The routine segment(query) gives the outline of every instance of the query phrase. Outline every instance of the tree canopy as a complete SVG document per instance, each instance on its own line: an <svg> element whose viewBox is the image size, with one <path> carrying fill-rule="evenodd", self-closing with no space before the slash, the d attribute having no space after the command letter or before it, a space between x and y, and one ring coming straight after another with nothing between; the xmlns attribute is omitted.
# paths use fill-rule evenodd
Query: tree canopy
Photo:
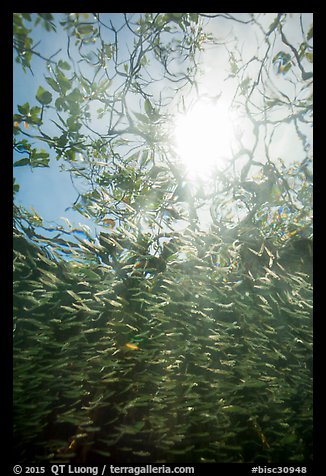
<svg viewBox="0 0 326 476"><path fill-rule="evenodd" d="M30 168L38 173L57 162L70 176L77 199L69 206L82 217L80 225L49 223L33 208L29 209L16 201L22 186L14 177L14 421L16 462L76 462L80 464L105 461L137 463L146 462L303 462L312 460L312 95L313 31L310 14L150 13L14 13L14 60L21 68L20 75L33 75L37 86L35 96L18 105L13 116L14 171ZM227 112L199 147L195 174L179 150L176 123L198 104L221 105L227 96L234 128L228 155L204 170L205 155L227 155L219 151ZM203 143L216 133L212 153ZM185 137L199 136L199 122ZM82 220L91 220L96 226L95 234ZM214 77L214 64L220 64L221 75Z"/></svg>

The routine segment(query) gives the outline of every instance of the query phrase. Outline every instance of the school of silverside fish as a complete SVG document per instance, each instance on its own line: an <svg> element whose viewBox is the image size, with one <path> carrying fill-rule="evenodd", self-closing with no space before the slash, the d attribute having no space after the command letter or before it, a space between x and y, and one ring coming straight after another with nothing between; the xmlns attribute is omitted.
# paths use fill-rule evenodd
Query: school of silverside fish
<svg viewBox="0 0 326 476"><path fill-rule="evenodd" d="M111 265L109 245L105 249L105 240L118 246L114 230L100 242L87 238L74 240L28 238L19 228L14 228L14 440L16 462L90 463L109 462L123 463L278 462L309 462L312 457L312 245L310 237L294 236L282 243L223 241L217 232L194 232L189 228L165 241L167 252L156 259L140 250L135 261L120 243L120 269ZM128 229L125 234L131 244L140 243L139 230ZM62 255L69 252L69 259L62 259Z"/></svg>

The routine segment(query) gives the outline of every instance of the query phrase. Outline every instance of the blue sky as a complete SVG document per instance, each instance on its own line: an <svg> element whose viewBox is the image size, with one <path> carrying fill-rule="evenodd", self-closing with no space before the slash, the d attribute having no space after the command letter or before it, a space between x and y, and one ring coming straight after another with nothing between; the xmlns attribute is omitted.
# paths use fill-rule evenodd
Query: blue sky
<svg viewBox="0 0 326 476"><path fill-rule="evenodd" d="M14 168L14 174L20 186L20 189L16 197L16 203L24 205L27 208L33 207L46 221L57 221L60 216L65 216L77 224L84 217L73 211L65 211L77 197L77 193L72 187L69 174L61 172L59 168L60 163L55 160L53 151L50 154L51 159L49 168L32 168L28 166ZM28 70L24 73L19 65L14 62L13 69L13 90L14 94L13 99L13 107L14 113L18 111L16 106L29 102L31 106L38 104L35 98L42 77L45 71L44 65L44 61L34 55L32 62L32 68L34 75ZM41 40L45 51L51 54L65 45L65 34L61 37L53 32L44 32L40 26L33 31L34 44ZM24 156L14 152L14 158L21 158ZM46 149L45 144L40 144L40 148ZM31 143L38 145L38 140Z"/></svg>
<svg viewBox="0 0 326 476"><path fill-rule="evenodd" d="M53 150L49 150L46 145L36 140L32 140L32 145L50 152L50 162L48 168L32 168L28 166L14 168L14 175L21 188L16 195L16 203L24 206L28 209L33 208L47 222L55 222L63 226L64 222L60 217L66 217L74 227L80 223L85 224L94 230L94 222L86 218L76 211L69 208L78 197L78 191L73 187L69 172L60 170L61 160L57 161ZM44 60L34 55L31 62L33 74L28 70L24 73L20 65L14 62L13 67L13 109L14 113L18 112L17 106L29 102L31 106L38 104L35 98L39 85L43 84L45 88L50 89L42 77L47 73ZM41 42L36 50L44 52L44 56L50 56L62 48L62 50L54 59L66 59L66 46L67 42L66 33L59 27L60 34L53 32L46 32L42 26L37 26L32 33L34 44ZM60 21L62 14L58 13L53 15L56 22ZM51 135L51 125L47 122L46 132ZM24 156L14 151L14 160ZM53 125L52 129L53 135L58 135L58 131ZM118 14L110 14L110 18L114 19Z"/></svg>
<svg viewBox="0 0 326 476"><path fill-rule="evenodd" d="M47 148L46 144L37 140L30 139L32 146L50 152L50 162L48 168L33 168L26 166L14 168L14 175L20 188L15 198L16 203L22 205L28 209L34 209L43 219L45 224L54 222L64 226L65 222L61 217L67 218L74 227L78 227L80 223L89 226L93 231L101 227L71 208L78 196L78 191L74 187L69 173L62 170L63 160L57 161L53 150ZM13 109L14 113L18 112L17 106L29 102L31 106L39 104L35 98L40 83L47 90L51 89L43 77L49 75L44 60L33 54L31 63L33 74L27 69L25 74L20 66L14 60L13 67ZM57 24L57 32L48 32L40 25L36 26L31 33L35 45L40 42L36 49L46 57L51 57L55 52L60 52L52 58L56 61L60 59L70 61L67 56L67 34L58 23L63 17L63 13L53 13L54 20ZM130 33L125 25L119 36L119 60L128 61L130 54L127 44L130 39ZM111 20L117 30L125 23L122 14L114 13L101 14L101 20L108 24ZM43 130L49 135L58 136L58 129L47 120ZM109 42L114 40L112 32L104 28L101 32L105 41ZM94 123L98 131L103 130L103 123L94 118ZM20 159L25 156L14 151L14 160ZM93 20L90 13L86 21ZM85 75L84 65L82 69ZM54 115L54 119L58 120Z"/></svg>

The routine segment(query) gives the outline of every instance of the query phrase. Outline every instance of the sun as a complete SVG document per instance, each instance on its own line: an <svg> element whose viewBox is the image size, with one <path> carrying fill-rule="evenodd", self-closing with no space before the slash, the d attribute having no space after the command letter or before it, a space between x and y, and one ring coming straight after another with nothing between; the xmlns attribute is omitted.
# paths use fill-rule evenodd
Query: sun
<svg viewBox="0 0 326 476"><path fill-rule="evenodd" d="M227 104L219 100L214 104L203 100L199 100L190 108L186 114L180 114L176 119L174 132L176 151L178 155L184 164L190 177L204 177L208 175L218 163L228 158L231 153L231 146L235 136L231 113Z"/></svg>

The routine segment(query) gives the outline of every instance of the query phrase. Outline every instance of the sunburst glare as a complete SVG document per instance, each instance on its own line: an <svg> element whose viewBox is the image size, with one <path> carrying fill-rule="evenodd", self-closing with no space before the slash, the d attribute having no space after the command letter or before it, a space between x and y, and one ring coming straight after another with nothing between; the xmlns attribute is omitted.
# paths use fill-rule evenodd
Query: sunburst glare
<svg viewBox="0 0 326 476"><path fill-rule="evenodd" d="M230 156L232 143L235 138L235 128L230 109L226 103L219 99L215 104L206 100L199 100L189 109L187 113L178 115L175 127L175 140L176 150L178 155L187 168L188 176L192 178L197 177L207 177L212 169L222 161Z"/></svg>

